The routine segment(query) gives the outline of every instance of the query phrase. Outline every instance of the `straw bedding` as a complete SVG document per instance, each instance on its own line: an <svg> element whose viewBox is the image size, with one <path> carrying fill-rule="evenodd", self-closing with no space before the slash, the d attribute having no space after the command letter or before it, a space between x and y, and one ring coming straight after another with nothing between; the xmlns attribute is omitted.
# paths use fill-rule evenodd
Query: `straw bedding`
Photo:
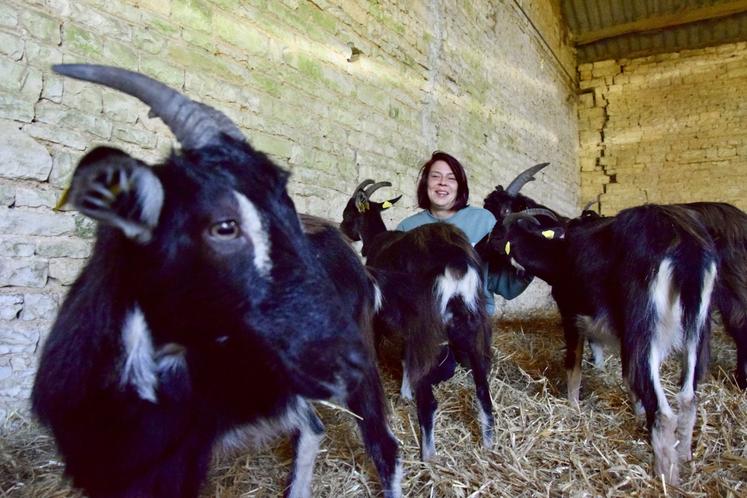
<svg viewBox="0 0 747 498"><path fill-rule="evenodd" d="M393 430L401 443L405 470L403 494L414 497L619 496L747 497L747 395L738 390L729 376L734 366L734 343L719 330L714 337L710 378L699 388L698 414L693 441L694 461L683 468L681 490L665 487L660 480L650 477L652 455L643 422L635 418L621 383L619 361L610 355L602 372L585 363L580 411L565 401L565 376L562 366L562 332L556 321L495 323L493 368L490 381L496 419L496 447L488 452L480 446L479 427L474 415L474 389L469 373L459 369L455 377L437 388L436 396L440 403L436 423L437 458L430 465L419 462L415 405L399 399L398 362L384 365L385 388L391 404ZM0 443L0 496L45 498L76 496L61 476L62 467L51 439L32 422L17 416L6 423ZM314 496L335 497L363 497L379 495L375 471L363 449L352 416L322 404L317 408L328 429L315 469ZM290 464L291 448L286 440L278 440L274 445L237 454L217 455L203 496L230 497L281 496ZM678 366L671 361L665 367L668 393L675 396Z"/></svg>

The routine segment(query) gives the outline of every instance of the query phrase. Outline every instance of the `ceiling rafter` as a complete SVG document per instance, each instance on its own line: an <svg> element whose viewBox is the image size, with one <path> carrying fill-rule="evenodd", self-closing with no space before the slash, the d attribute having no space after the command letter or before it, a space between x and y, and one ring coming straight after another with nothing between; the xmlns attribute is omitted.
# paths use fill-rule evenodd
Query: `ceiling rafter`
<svg viewBox="0 0 747 498"><path fill-rule="evenodd" d="M611 26L601 29L580 33L573 37L573 42L577 47L624 35L633 34L666 29L702 21L726 17L740 13L747 12L747 0L735 0L730 2L721 3L699 8L692 8L674 13L669 13L640 19L630 22Z"/></svg>

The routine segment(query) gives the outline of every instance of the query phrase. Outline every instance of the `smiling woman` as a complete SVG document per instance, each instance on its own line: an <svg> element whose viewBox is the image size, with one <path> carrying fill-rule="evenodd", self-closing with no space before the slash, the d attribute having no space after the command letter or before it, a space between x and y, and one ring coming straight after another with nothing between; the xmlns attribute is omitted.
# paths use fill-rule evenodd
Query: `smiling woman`
<svg viewBox="0 0 747 498"><path fill-rule="evenodd" d="M494 215L485 209L468 205L469 191L467 176L464 167L454 156L442 151L435 151L430 158L421 166L417 187L418 206L423 210L402 220L396 229L402 231L408 231L425 224L443 222L455 225L465 233L470 242L474 246L489 234L496 222ZM497 293L506 299L512 299L522 293L532 280L532 276L507 264L502 266L491 265L490 271L484 275L487 312L491 315L496 311L493 294Z"/></svg>

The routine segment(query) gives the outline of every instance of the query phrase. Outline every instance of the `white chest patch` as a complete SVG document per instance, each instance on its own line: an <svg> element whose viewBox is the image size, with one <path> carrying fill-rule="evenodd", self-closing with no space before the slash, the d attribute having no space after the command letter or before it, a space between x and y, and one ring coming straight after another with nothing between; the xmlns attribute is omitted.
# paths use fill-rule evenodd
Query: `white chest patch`
<svg viewBox="0 0 747 498"><path fill-rule="evenodd" d="M154 351L150 331L145 320L143 313L139 306L135 306L125 317L122 332L122 341L125 353L125 360L120 379L121 386L130 385L135 388L141 398L156 403L157 375L157 367L154 357Z"/></svg>

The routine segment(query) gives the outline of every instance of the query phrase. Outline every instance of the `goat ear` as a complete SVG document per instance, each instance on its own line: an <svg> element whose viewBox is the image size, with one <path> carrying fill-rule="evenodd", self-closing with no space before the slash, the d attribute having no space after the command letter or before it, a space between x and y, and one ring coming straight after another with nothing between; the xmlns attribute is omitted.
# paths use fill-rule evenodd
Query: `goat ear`
<svg viewBox="0 0 747 498"><path fill-rule="evenodd" d="M397 196L397 197L387 200L382 203L382 210L384 210L390 208L397 202L401 199L402 195Z"/></svg>
<svg viewBox="0 0 747 498"><path fill-rule="evenodd" d="M77 210L96 221L119 228L125 236L140 243L148 242L157 223L163 203L164 195L163 188L159 179L148 166L117 149L106 147L99 147L88 154L81 160L75 172L68 192L66 192L61 202L68 201Z"/></svg>

